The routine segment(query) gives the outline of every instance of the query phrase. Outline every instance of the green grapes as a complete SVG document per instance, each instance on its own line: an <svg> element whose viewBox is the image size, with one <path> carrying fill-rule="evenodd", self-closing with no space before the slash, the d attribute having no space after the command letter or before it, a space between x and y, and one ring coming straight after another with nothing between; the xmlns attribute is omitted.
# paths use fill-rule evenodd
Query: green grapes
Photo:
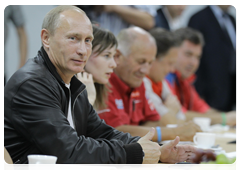
<svg viewBox="0 0 240 170"><path fill-rule="evenodd" d="M237 170L238 168L238 157L236 157L232 159L227 158L226 155L222 154L220 154L216 156L216 161L209 160L205 161L201 161L199 165L194 166L189 169L191 170ZM205 155L200 155L203 156Z"/></svg>

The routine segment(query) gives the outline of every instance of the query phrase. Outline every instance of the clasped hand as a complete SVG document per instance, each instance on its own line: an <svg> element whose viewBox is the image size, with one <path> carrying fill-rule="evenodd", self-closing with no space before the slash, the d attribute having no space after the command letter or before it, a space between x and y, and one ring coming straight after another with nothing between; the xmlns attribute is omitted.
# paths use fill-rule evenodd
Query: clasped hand
<svg viewBox="0 0 240 170"><path fill-rule="evenodd" d="M192 162L193 153L196 151L195 147L194 147L190 145L176 145L179 143L180 139L178 136L172 141L161 146L157 143L151 141L155 133L155 128L151 128L151 130L143 137L138 140L138 142L141 146L145 154L142 164L154 164L158 163L159 159L161 162L170 163L175 163L184 161L191 162Z"/></svg>

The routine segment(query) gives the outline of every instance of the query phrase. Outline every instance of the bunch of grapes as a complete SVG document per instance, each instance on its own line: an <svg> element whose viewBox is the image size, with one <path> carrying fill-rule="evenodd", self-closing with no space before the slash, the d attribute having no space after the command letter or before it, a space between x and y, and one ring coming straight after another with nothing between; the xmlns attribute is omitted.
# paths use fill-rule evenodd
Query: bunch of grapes
<svg viewBox="0 0 240 170"><path fill-rule="evenodd" d="M208 151L206 152L202 151L198 151L201 153L197 153L195 159L195 160L199 162L194 162L196 163L200 163L199 165L195 166L194 166L189 170L237 170L238 168L238 157L236 157L232 159L227 158L226 155L222 154L220 154L216 156L211 156L214 155L209 153L211 152ZM197 156L202 157L197 159ZM201 160L200 162L198 161Z"/></svg>

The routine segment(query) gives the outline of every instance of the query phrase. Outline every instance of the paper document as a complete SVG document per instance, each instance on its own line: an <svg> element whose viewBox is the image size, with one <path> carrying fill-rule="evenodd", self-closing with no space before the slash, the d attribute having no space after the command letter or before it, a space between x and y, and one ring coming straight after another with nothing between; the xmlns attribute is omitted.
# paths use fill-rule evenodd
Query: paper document
<svg viewBox="0 0 240 170"><path fill-rule="evenodd" d="M82 165L78 165L62 164L56 164L55 166L55 170L78 170L76 169L81 170L116 170L118 169L112 166L98 166Z"/></svg>

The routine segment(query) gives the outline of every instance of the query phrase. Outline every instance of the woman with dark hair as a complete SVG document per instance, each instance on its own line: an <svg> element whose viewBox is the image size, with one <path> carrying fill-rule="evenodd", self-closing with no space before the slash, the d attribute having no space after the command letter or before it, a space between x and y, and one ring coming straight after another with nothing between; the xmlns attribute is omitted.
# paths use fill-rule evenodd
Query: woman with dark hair
<svg viewBox="0 0 240 170"><path fill-rule="evenodd" d="M105 108L106 106L105 101L107 100L107 96L109 84L109 79L113 70L116 66L116 64L114 60L115 51L117 47L117 41L114 35L109 31L100 28L96 26L93 26L93 32L94 38L92 46L92 53L87 62L85 68L85 72L81 73L78 73L78 77L87 87L88 96L89 102L93 105L95 110L100 110Z"/></svg>

